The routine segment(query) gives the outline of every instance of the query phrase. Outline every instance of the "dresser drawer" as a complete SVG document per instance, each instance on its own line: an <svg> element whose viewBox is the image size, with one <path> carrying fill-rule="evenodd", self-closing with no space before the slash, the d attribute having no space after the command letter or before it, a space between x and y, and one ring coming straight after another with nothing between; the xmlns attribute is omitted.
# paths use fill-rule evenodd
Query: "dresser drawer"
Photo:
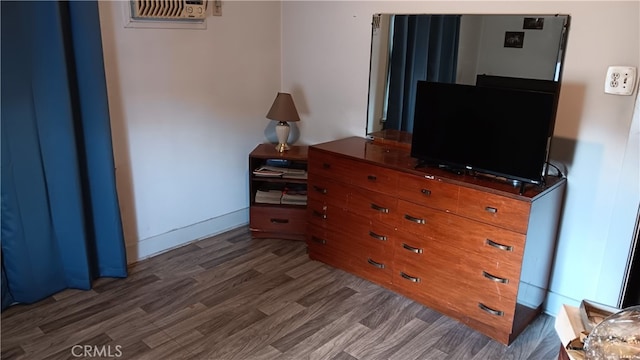
<svg viewBox="0 0 640 360"><path fill-rule="evenodd" d="M446 235L450 228L454 226L452 215L442 211L423 206L404 200L398 200L396 222L398 228L422 237L431 237L438 236L433 232L437 232Z"/></svg>
<svg viewBox="0 0 640 360"><path fill-rule="evenodd" d="M304 208L297 208L269 206L250 206L250 222L252 231L260 231L277 233L304 234L306 226L306 213Z"/></svg>
<svg viewBox="0 0 640 360"><path fill-rule="evenodd" d="M507 263L514 263L521 264L524 252L526 235L517 232L508 230L494 226L462 218L456 220L460 224L460 228L452 228L449 232L449 236L450 244L459 248L472 255L479 255L494 262ZM444 235L438 235L438 239L446 239Z"/></svg>
<svg viewBox="0 0 640 360"><path fill-rule="evenodd" d="M510 329L515 311L515 297L510 295L501 298L495 284L493 289L479 287L478 284L469 285L464 273L457 273L446 266L442 269L438 269L438 262L431 263L428 267L416 267L414 263L396 259L392 280L394 288L411 298L429 305L436 309L452 315L465 323L465 318L470 318L500 329Z"/></svg>
<svg viewBox="0 0 640 360"><path fill-rule="evenodd" d="M342 227L341 232L348 238L353 241L359 249L374 249L389 256L393 253L393 244L396 234L394 228L377 221L370 221L361 217L350 214L345 217L350 225Z"/></svg>
<svg viewBox="0 0 640 360"><path fill-rule="evenodd" d="M340 232L329 230L309 224L307 234L307 243L309 254L312 259L318 260L351 272L366 279L382 284L390 284L391 280L391 273L392 257L386 249L384 244L371 241L370 244L365 244L362 240L350 235Z"/></svg>
<svg viewBox="0 0 640 360"><path fill-rule="evenodd" d="M337 229L348 224L344 220L344 215L346 210L336 206L311 199L308 199L306 210L307 212L307 221L318 226L333 229Z"/></svg>
<svg viewBox="0 0 640 360"><path fill-rule="evenodd" d="M342 181L349 182L349 178L344 176L345 172L350 172L350 166L353 161L350 161L343 157L334 155L316 150L315 148L311 147L308 152L308 170L309 176L313 176L317 175L338 181Z"/></svg>
<svg viewBox="0 0 640 360"><path fill-rule="evenodd" d="M473 295L460 298L459 309L464 316L461 319L464 323L466 319L472 319L485 325L505 332L510 333L512 329L515 316L516 302L494 302L490 299L486 299L486 294L480 293L474 293Z"/></svg>
<svg viewBox="0 0 640 360"><path fill-rule="evenodd" d="M406 274L420 274L431 282L438 281L450 288L455 284L470 294L486 294L484 301L502 305L502 308L511 307L515 305L518 289L521 263L517 261L511 261L507 258L491 258L457 247L455 243L449 243L432 239L426 239L398 230L396 240L394 253L396 268ZM422 279L415 282L427 281Z"/></svg>
<svg viewBox="0 0 640 360"><path fill-rule="evenodd" d="M417 236L436 240L451 247L460 249L470 254L483 256L490 259L501 262L520 263L524 252L525 235L514 231L508 230L448 213L420 206L400 199L398 205L399 218L398 223L398 235L411 239Z"/></svg>
<svg viewBox="0 0 640 360"><path fill-rule="evenodd" d="M349 174L347 175L351 181L353 185L366 189L389 195L395 196L397 191L398 181L397 183L398 176L397 172L390 170L386 168L365 163L356 161L351 161Z"/></svg>
<svg viewBox="0 0 640 360"><path fill-rule="evenodd" d="M458 191L459 187L455 185L449 184L433 179L429 179L420 176L403 173L399 175L397 192L399 198L422 205L428 206L434 208L447 211L455 212L458 200Z"/></svg>
<svg viewBox="0 0 640 360"><path fill-rule="evenodd" d="M359 246L357 252L352 257L352 261L351 266L355 274L371 281L385 285L391 284L393 256L382 247L378 246Z"/></svg>
<svg viewBox="0 0 640 360"><path fill-rule="evenodd" d="M461 311L459 304L459 294L468 291L460 279L452 275L448 276L444 276L431 264L426 266L416 267L415 262L411 260L411 256L397 256L394 260L394 267L392 277L392 281L393 287L403 294L413 299L433 307L435 309L446 309L449 313L453 312L456 313Z"/></svg>
<svg viewBox="0 0 640 360"><path fill-rule="evenodd" d="M397 199L391 196L361 188L353 187L351 193L350 191L347 209L354 214L372 221L379 221L394 227L398 216L397 211Z"/></svg>
<svg viewBox="0 0 640 360"><path fill-rule="evenodd" d="M488 193L468 188L461 187L459 192L458 207L457 213L462 216L488 223L494 225L526 234L527 230L530 207L530 203L507 197Z"/></svg>
<svg viewBox="0 0 640 360"><path fill-rule="evenodd" d="M344 183L338 182L326 177L310 174L308 180L308 199L326 204L331 204L337 207L346 208L347 206L348 195L351 188Z"/></svg>
<svg viewBox="0 0 640 360"><path fill-rule="evenodd" d="M313 259L321 261L348 271L352 271L351 265L353 249L357 249L353 244L345 243L346 238L336 236L334 232L309 224L307 228L306 240L309 256Z"/></svg>

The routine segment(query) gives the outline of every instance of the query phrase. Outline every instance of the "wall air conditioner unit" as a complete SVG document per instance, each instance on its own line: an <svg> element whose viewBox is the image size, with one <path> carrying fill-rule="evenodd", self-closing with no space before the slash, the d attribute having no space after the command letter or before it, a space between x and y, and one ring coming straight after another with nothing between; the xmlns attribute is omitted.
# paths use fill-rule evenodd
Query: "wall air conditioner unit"
<svg viewBox="0 0 640 360"><path fill-rule="evenodd" d="M130 0L131 10L131 18L138 20L194 20L206 18L207 0Z"/></svg>

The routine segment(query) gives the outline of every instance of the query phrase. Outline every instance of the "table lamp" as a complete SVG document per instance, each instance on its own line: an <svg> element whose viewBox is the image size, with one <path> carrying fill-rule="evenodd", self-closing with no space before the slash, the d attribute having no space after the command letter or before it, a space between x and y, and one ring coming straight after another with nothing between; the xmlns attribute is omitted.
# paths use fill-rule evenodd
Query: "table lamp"
<svg viewBox="0 0 640 360"><path fill-rule="evenodd" d="M294 103L291 94L287 93L278 92L271 108L266 116L269 119L279 121L275 128L278 141L276 148L278 152L283 152L289 149L287 142L289 136L290 128L288 121L300 121L300 119Z"/></svg>

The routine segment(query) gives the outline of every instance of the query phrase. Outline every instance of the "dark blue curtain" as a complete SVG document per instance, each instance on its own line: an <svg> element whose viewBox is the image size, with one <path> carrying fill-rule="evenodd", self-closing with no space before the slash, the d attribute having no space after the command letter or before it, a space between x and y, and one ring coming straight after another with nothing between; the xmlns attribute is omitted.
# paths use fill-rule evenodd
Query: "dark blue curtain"
<svg viewBox="0 0 640 360"><path fill-rule="evenodd" d="M1 7L1 98L1 124L2 170L1 175L2 309L12 303L33 303L65 288L89 289L96 277L127 277L125 250L116 187L97 1L57 2L15 2L1 1Z"/></svg>
<svg viewBox="0 0 640 360"><path fill-rule="evenodd" d="M384 128L397 129L411 132L413 128L416 89L418 80L424 80L440 82L455 83L456 76L458 43L460 23L460 15L395 15L392 40L393 44L391 56L387 117Z"/></svg>

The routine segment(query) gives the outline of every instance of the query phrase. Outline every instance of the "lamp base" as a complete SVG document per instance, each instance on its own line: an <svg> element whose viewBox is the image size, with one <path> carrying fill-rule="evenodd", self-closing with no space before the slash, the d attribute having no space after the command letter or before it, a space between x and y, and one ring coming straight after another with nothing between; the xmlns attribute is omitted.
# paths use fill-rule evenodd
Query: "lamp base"
<svg viewBox="0 0 640 360"><path fill-rule="evenodd" d="M275 147L278 152L283 152L288 150L291 148L285 143L280 143L275 146L277 147Z"/></svg>
<svg viewBox="0 0 640 360"><path fill-rule="evenodd" d="M275 128L278 140L278 144L275 149L279 152L283 152L289 150L289 146L287 144L288 136L289 138L290 127L288 123L284 121L279 121Z"/></svg>

